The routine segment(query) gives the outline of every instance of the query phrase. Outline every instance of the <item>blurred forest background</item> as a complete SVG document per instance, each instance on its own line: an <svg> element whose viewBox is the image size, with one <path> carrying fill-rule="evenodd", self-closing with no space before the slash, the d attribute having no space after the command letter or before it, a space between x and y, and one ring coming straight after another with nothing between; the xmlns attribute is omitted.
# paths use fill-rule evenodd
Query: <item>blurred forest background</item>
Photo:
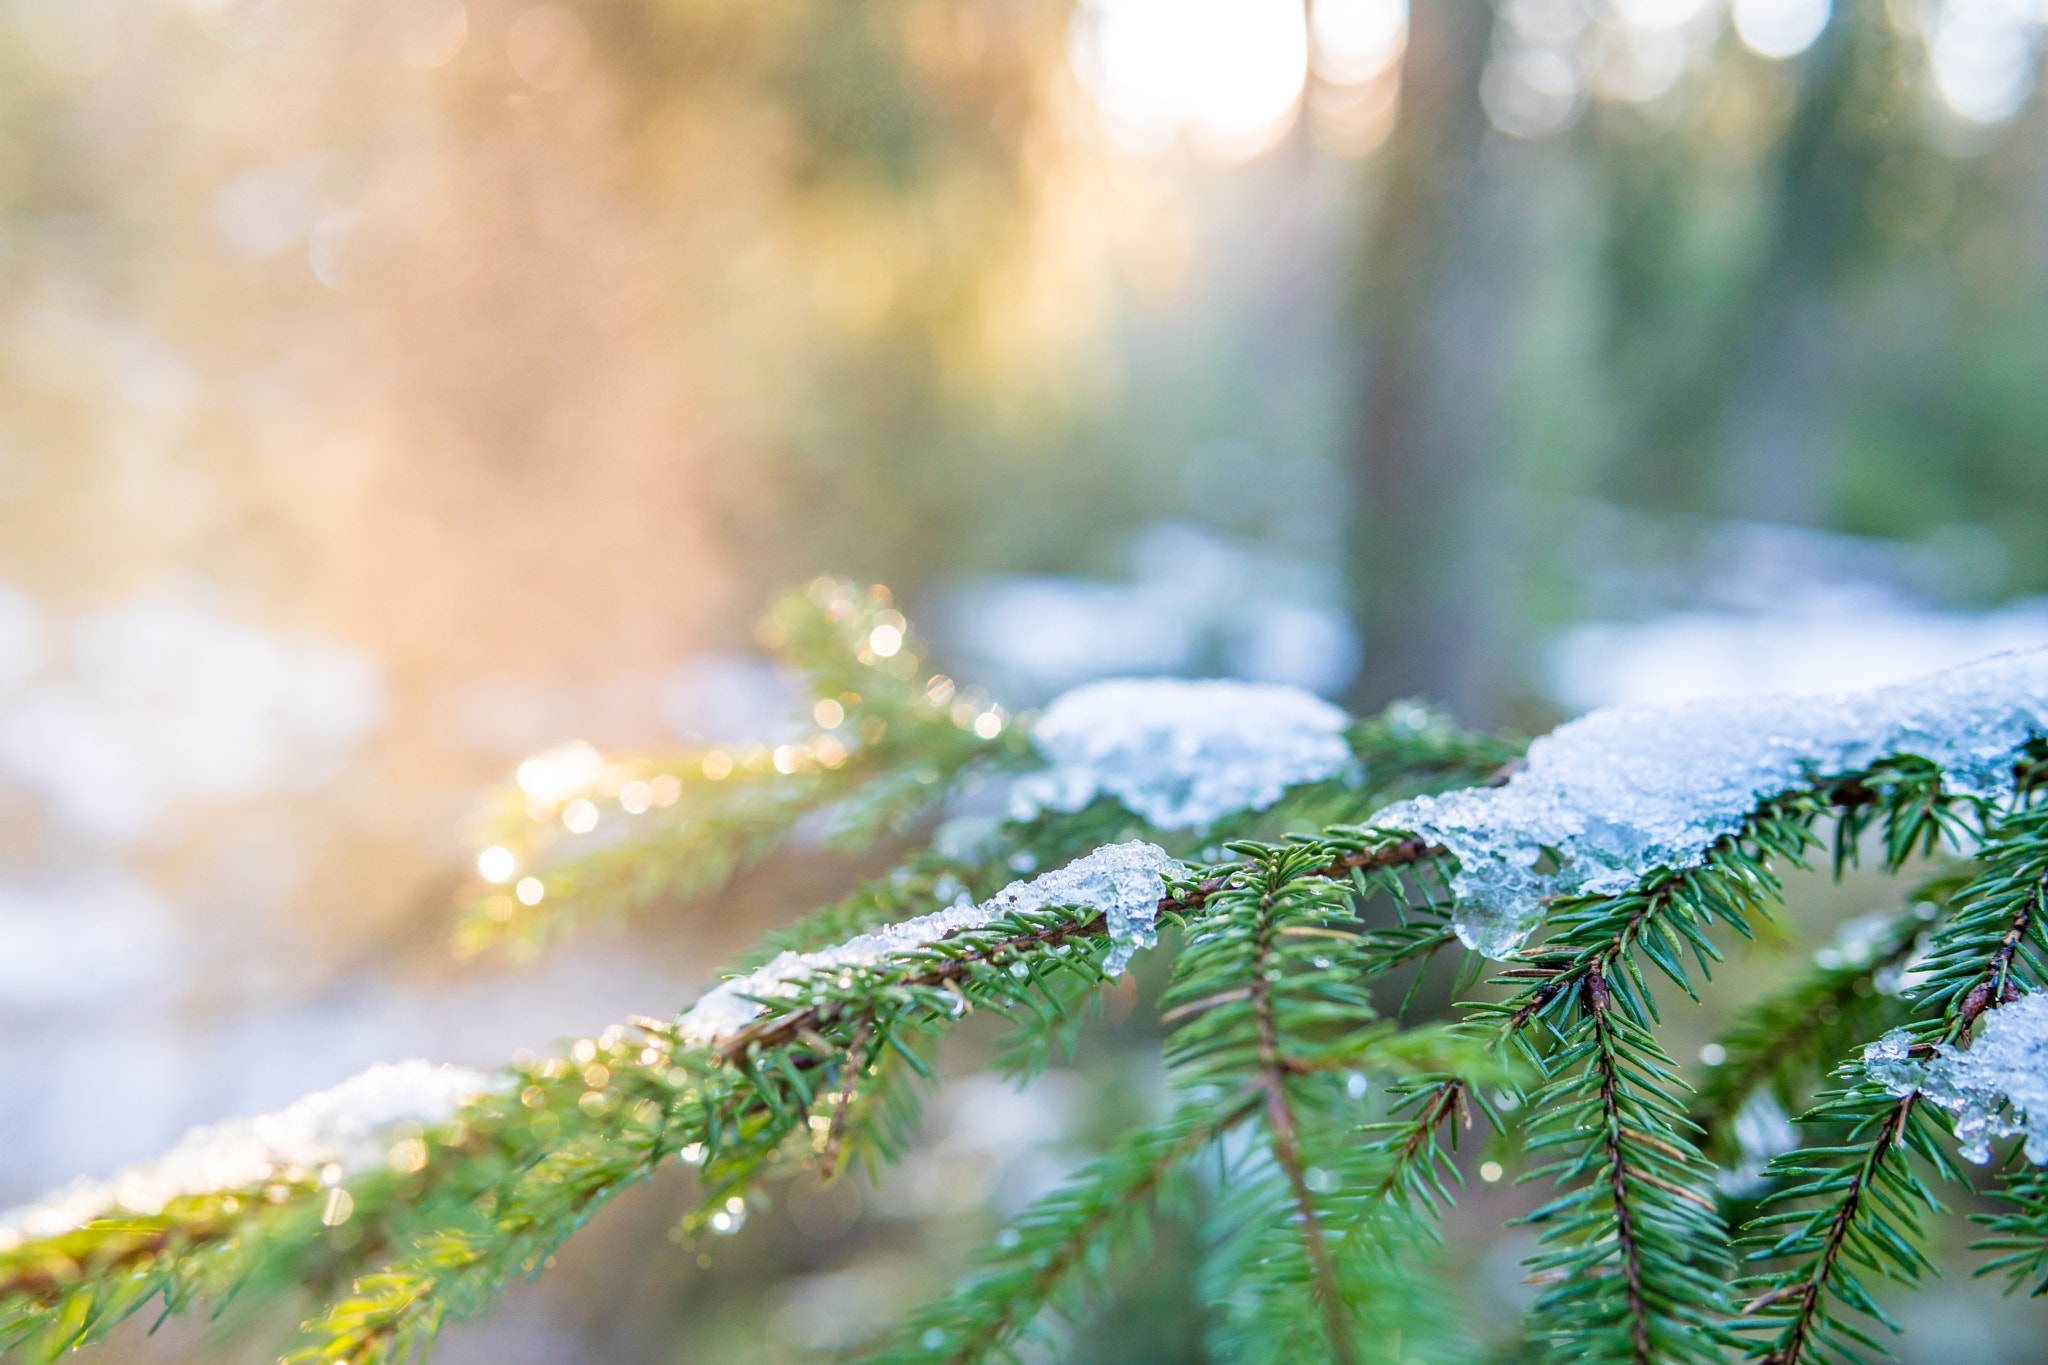
<svg viewBox="0 0 2048 1365"><path fill-rule="evenodd" d="M728 953L850 875L825 856L526 963L451 959L448 922L481 792L529 754L573 739L632 748L772 733L792 695L748 633L773 592L827 569L889 584L952 671L1023 707L1110 673L1222 674L1294 682L1363 708L1424 695L1473 723L1536 732L1591 705L1886 681L2048 637L2048 103L2033 97L2048 6L2039 0L1252 0L3 0L0 67L0 1204L152 1154L190 1124L276 1106L375 1061L417 1055L478 1064L688 1000ZM917 1157L884 1187L798 1188L713 1257L666 1240L684 1179L608 1211L546 1278L448 1341L450 1365L827 1358L948 1280L959 1255L1154 1088L1157 1052L1122 998L1076 1068L1026 1102L1002 1089L968 1036ZM1169 1230L1105 1319L1064 1347L1073 1360L1192 1361L1199 1320ZM1911 1307L1909 1359L2046 1360L2041 1321L1959 1279ZM121 1339L99 1360L263 1358L273 1323ZM1855 881L1801 892L1790 952L1899 893ZM1473 1235L1460 1274L1511 1306L1528 1243ZM1479 1192L1472 1230L1528 1202L1504 1186ZM1733 974L1753 986L1784 966L1762 956Z"/></svg>

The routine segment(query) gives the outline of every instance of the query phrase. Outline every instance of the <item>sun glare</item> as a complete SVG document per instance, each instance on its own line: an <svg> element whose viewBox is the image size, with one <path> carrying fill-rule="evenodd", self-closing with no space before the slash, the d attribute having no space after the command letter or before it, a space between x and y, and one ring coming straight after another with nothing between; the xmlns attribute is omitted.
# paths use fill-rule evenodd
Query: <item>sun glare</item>
<svg viewBox="0 0 2048 1365"><path fill-rule="evenodd" d="M1090 0L1076 12L1070 50L1075 71L1119 141L1138 149L1161 150L1183 136L1202 150L1227 160L1243 159L1271 146L1289 125L1306 78L1309 52L1307 18L1299 0Z"/></svg>

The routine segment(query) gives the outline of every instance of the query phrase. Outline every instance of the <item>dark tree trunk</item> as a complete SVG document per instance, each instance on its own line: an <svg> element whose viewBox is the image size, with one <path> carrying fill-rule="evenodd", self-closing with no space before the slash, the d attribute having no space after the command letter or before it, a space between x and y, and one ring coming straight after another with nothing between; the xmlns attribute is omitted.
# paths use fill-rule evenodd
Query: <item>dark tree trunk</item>
<svg viewBox="0 0 2048 1365"><path fill-rule="evenodd" d="M1363 252L1359 307L1359 367L1363 393L1356 426L1352 568L1366 658L1353 700L1368 708L1411 694L1448 704L1470 722L1492 721L1502 701L1498 571L1502 556L1491 522L1501 489L1494 403L1499 265L1488 227L1488 188L1481 157L1486 133L1478 87L1490 44L1492 12L1485 0L1432 0L1414 5L1396 124L1374 170L1377 198Z"/></svg>

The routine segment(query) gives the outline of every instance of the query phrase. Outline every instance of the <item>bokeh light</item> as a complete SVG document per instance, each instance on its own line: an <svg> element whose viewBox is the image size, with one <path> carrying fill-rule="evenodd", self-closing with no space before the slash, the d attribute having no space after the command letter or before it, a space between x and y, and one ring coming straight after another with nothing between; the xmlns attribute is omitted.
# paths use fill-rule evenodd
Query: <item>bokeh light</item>
<svg viewBox="0 0 2048 1365"><path fill-rule="evenodd" d="M1730 15L1736 32L1744 44L1759 55L1775 60L1790 58L1806 50L1818 39L1829 23L1832 8L1831 0L1734 0Z"/></svg>
<svg viewBox="0 0 2048 1365"><path fill-rule="evenodd" d="M1997 123L2013 118L2026 103L2034 88L2039 61L2039 38L2048 10L2019 0L1945 0L1922 7L1921 15L1927 38L1929 62L1936 89L1947 107L1963 119L1977 123Z"/></svg>
<svg viewBox="0 0 2048 1365"><path fill-rule="evenodd" d="M477 859L478 873L484 880L495 883L502 883L511 878L517 867L517 859L509 848L495 845L481 851Z"/></svg>
<svg viewBox="0 0 2048 1365"><path fill-rule="evenodd" d="M1300 0L1091 0L1075 13L1071 41L1075 71L1119 138L1137 147L1161 147L1184 135L1203 151L1231 160L1261 151L1287 128L1308 70L1308 24Z"/></svg>
<svg viewBox="0 0 2048 1365"><path fill-rule="evenodd" d="M1309 10L1314 70L1324 79L1343 86L1373 80L1396 63L1405 49L1408 29L1408 0L1315 0Z"/></svg>

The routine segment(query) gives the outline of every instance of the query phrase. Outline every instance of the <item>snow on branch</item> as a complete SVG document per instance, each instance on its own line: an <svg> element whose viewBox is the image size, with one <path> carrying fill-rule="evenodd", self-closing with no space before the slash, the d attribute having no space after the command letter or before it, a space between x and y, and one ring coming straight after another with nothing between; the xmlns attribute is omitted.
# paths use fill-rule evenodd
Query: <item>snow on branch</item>
<svg viewBox="0 0 2048 1365"><path fill-rule="evenodd" d="M391 1161L394 1133L401 1124L436 1125L492 1087L490 1077L471 1069L414 1060L372 1067L330 1089L304 1097L278 1112L194 1128L174 1148L153 1162L124 1169L108 1180L82 1180L43 1202L0 1214L0 1250L27 1239L57 1236L100 1218L123 1213L153 1217L175 1198L255 1187L273 1179L295 1182L316 1178L330 1186Z"/></svg>
<svg viewBox="0 0 2048 1365"><path fill-rule="evenodd" d="M1996 656L1905 684L1858 692L1694 702L1668 708L1599 710L1532 743L1526 765L1505 786L1418 797L1380 811L1373 824L1445 844L1459 861L1453 887L1460 904L1456 928L1466 944L1496 958L1511 951L1540 919L1544 897L1571 893L1622 894L1655 869L1696 867L1714 841L1736 831L1763 798L1899 755L1916 755L1941 767L1951 791L1995 799L2012 791L2015 751L2048 732L2048 648ZM1537 870L1548 854L1556 870Z"/></svg>
<svg viewBox="0 0 2048 1365"><path fill-rule="evenodd" d="M1145 842L1109 844L1063 867L1031 879L1013 882L979 905L963 900L936 912L889 925L822 950L805 953L785 951L754 972L719 984L676 1020L679 1038L692 1045L715 1046L740 1032L764 1013L763 999L796 999L805 980L817 973L852 967L874 967L963 931L984 927L1009 914L1059 906L1083 906L1103 912L1114 947L1104 970L1119 975L1137 950L1157 941L1154 926L1167 872L1179 867L1162 849Z"/></svg>
<svg viewBox="0 0 2048 1365"><path fill-rule="evenodd" d="M1984 1031L1972 1045L1936 1044L1932 1056L1920 1061L1911 1056L1914 1040L1910 1030L1898 1028L1864 1050L1865 1071L1896 1097L1914 1094L1956 1115L1954 1129L1963 1157L1980 1165L1990 1160L1992 1140L2024 1135L2026 1159L2038 1165L2048 1165L2048 994L2033 993L1986 1012Z"/></svg>
<svg viewBox="0 0 2048 1365"><path fill-rule="evenodd" d="M1158 829L1182 829L1211 823L1225 815L1272 806L1290 786L1334 777L1354 762L1345 732L1352 720L1341 709L1296 687L1235 681L1131 678L1101 681L1072 690L1052 702L1031 735L1050 767L1019 780L1012 793L1012 818L1029 819L1045 809L1073 812L1106 793Z"/></svg>

